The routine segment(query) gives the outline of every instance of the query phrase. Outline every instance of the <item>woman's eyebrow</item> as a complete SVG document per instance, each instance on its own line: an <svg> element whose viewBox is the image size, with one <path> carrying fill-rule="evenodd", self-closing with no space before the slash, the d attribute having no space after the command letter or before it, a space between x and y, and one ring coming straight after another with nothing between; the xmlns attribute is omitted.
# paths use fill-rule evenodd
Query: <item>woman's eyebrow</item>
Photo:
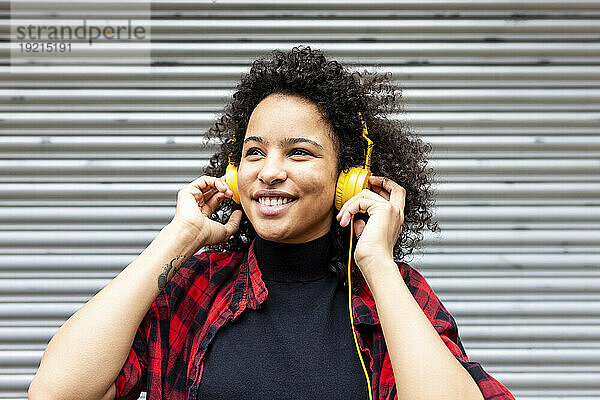
<svg viewBox="0 0 600 400"><path fill-rule="evenodd" d="M317 147L322 150L324 150L323 146L313 140L307 138L301 137L293 137L291 138L287 138L283 139L280 143L280 147L284 147L303 142L309 143ZM264 145L266 145L269 143L263 137L255 136L249 136L244 140L243 145L250 141L255 141Z"/></svg>

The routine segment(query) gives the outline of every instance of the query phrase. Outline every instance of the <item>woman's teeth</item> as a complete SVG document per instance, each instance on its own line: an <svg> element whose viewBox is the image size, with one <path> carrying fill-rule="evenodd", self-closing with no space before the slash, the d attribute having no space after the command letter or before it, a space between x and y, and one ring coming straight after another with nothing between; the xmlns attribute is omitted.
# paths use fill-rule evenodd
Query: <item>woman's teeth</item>
<svg viewBox="0 0 600 400"><path fill-rule="evenodd" d="M276 198L266 197L262 197L257 200L261 203L261 204L269 206L281 205L293 201L292 199L288 198Z"/></svg>

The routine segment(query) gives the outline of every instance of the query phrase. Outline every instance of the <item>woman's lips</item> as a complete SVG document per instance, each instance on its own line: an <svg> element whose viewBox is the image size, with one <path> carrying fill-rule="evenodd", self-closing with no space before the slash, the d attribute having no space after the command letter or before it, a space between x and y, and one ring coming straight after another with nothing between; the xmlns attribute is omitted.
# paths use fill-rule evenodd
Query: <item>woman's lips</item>
<svg viewBox="0 0 600 400"><path fill-rule="evenodd" d="M280 205L276 205L270 206L262 204L257 200L253 200L256 202L258 209L260 213L266 216L273 216L281 213L293 205L297 199L295 199L285 204Z"/></svg>

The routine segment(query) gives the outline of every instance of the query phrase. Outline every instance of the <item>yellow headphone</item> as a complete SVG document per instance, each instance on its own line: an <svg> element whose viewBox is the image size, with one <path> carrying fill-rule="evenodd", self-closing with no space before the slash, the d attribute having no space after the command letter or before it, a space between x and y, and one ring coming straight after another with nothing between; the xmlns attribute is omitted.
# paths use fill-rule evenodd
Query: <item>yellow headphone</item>
<svg viewBox="0 0 600 400"><path fill-rule="evenodd" d="M337 181L335 195L335 206L339 211L344 203L364 189L370 189L369 178L372 175L370 169L373 143L368 137L368 132L366 124L360 112L358 112L362 127L362 136L367 142L367 146L364 166L358 167L352 167L347 170L340 171ZM350 244L348 258L348 302L351 327L353 332L356 349L360 359L367 382L369 399L372 400L371 386L368 374L360 350L353 325L353 317L351 301L351 254L353 234L353 225L354 215L352 215L350 223ZM229 162L226 171L225 178L226 182L233 193L232 199L240 205L239 193L237 181L237 167L233 164L230 153L228 157Z"/></svg>

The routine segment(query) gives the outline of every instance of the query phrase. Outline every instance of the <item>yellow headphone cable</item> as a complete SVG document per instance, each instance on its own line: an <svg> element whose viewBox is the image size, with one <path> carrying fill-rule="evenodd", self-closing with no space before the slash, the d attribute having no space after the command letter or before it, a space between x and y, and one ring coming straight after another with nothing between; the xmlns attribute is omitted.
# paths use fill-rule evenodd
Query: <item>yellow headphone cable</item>
<svg viewBox="0 0 600 400"><path fill-rule="evenodd" d="M369 397L370 400L372 400L372 392L371 385L367 370L363 359L361 353L353 323L353 317L351 301L352 297L351 290L351 255L353 235L353 229L354 215L352 215L350 223L350 243L348 259L348 302L350 317L351 328L353 333L356 349L359 356L366 379Z"/></svg>

